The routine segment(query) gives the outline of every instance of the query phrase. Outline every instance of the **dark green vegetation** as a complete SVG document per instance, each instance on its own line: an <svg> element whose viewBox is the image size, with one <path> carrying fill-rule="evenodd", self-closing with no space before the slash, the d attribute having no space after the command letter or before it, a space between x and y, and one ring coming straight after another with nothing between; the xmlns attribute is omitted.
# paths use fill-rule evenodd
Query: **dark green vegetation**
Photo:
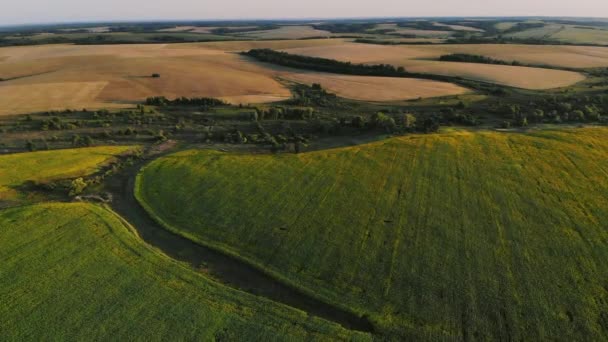
<svg viewBox="0 0 608 342"><path fill-rule="evenodd" d="M243 54L261 61L295 68L352 75L373 76L382 76L405 77L409 75L402 67L396 67L386 64L369 65L365 64L355 64L329 59L291 54L270 49L253 49Z"/></svg>
<svg viewBox="0 0 608 342"><path fill-rule="evenodd" d="M459 53L444 55L440 56L439 60L442 61L463 62L470 63L495 64L500 65L510 65L519 66L522 64L516 61L509 62L492 58L479 55L475 55Z"/></svg>
<svg viewBox="0 0 608 342"><path fill-rule="evenodd" d="M0 323L0 339L7 341L27 339L74 340L106 339L133 340L257 340L261 341L334 340L367 340L367 335L346 330L339 326L265 299L245 294L218 284L201 273L171 259L154 248L145 245L122 219L107 209L91 204L60 204L56 203L13 208L0 211Z"/></svg>
<svg viewBox="0 0 608 342"><path fill-rule="evenodd" d="M143 169L137 187L139 199L165 226L193 240L236 255L328 301L369 316L381 335L402 339L462 339L601 340L608 337L608 289L607 278L608 234L601 226L608 218L608 188L604 182L608 147L605 129L581 129L523 134L468 132L400 138L361 146L296 155L253 155L191 150L162 158Z"/></svg>

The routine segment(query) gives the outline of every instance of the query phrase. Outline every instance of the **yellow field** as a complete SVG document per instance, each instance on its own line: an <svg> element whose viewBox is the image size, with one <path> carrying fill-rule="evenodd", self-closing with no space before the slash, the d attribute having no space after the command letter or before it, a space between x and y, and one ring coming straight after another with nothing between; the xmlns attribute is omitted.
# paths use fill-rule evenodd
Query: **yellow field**
<svg viewBox="0 0 608 342"><path fill-rule="evenodd" d="M360 77L339 77L318 73L289 70L255 62L234 53L255 48L271 48L297 54L322 57L358 63L386 63L404 67L410 71L463 77L528 89L545 89L570 85L585 79L582 74L567 71L483 64L440 62L436 60L440 55L459 52L482 55L504 60L579 68L608 66L608 48L577 46L488 45L423 45L387 46L353 43L346 39L318 39L314 40L282 40L196 43L184 44L101 45L97 46L57 45L0 48L0 78L5 79L0 85L0 115L60 109L89 109L130 106L152 96L165 96L171 98L181 96L193 97L204 96L221 98L233 103L258 103L283 100L290 96L290 90L277 79L281 77L306 83L320 83L341 96L354 99L397 100L462 93L464 89L445 83L431 83L419 80L384 80L383 85L374 79L365 80ZM162 74L160 78L149 77L154 73ZM368 89L357 89L363 83Z"/></svg>
<svg viewBox="0 0 608 342"><path fill-rule="evenodd" d="M463 77L511 86L529 89L546 89L571 85L584 79L584 75L574 72L556 70L484 64L441 62L432 60L442 55L456 52L478 54L506 60L512 59L529 63L552 63L554 60L556 65L584 67L604 65L608 65L608 48L568 47L513 45L437 45L383 46L367 44L345 43L337 45L320 47L304 47L284 49L288 53L328 58L357 63L385 63L404 67L410 71Z"/></svg>
<svg viewBox="0 0 608 342"><path fill-rule="evenodd" d="M123 146L106 146L98 147L60 150L58 151L44 151L29 153L20 153L0 156L0 200L13 200L17 193L13 188L19 186L28 181L45 181L85 175L95 172L99 166L113 157L133 149L135 147Z"/></svg>
<svg viewBox="0 0 608 342"><path fill-rule="evenodd" d="M290 96L289 90L274 79L276 73L270 68L255 64L238 55L217 50L197 47L170 48L160 45L77 46L61 45L36 47L0 49L0 54L8 57L0 65L0 78L22 77L0 83L0 114L21 113L66 108L95 108L130 105L143 100L147 97L161 95L169 97L185 96L189 97L204 96L225 98L247 96L250 102L266 102L269 96L275 99L284 99ZM161 78L150 78L151 73L161 73Z"/></svg>
<svg viewBox="0 0 608 342"><path fill-rule="evenodd" d="M319 83L325 88L341 97L365 101L391 101L404 100L451 95L458 95L466 93L467 89L461 87L450 83L419 79L403 78L352 76L317 73L294 73L281 76L285 79L306 84Z"/></svg>
<svg viewBox="0 0 608 342"><path fill-rule="evenodd" d="M291 96L289 89L277 79L284 76L307 83L322 83L342 97L357 99L368 99L365 93L370 89L374 100L403 100L412 98L459 94L467 90L452 84L409 79L405 80L385 78L380 83L377 78L353 77L342 78L325 74L291 70L263 64L241 56L233 52L262 47L276 48L327 47L344 44L345 40L336 39L251 42L223 42L188 44L101 45L97 46L56 45L0 48L0 78L7 80L0 83L0 115L25 113L50 110L119 107L130 106L152 96L180 97L217 97L233 103L259 103L283 100ZM160 73L160 78L149 77L154 73ZM358 89L363 85L369 89Z"/></svg>

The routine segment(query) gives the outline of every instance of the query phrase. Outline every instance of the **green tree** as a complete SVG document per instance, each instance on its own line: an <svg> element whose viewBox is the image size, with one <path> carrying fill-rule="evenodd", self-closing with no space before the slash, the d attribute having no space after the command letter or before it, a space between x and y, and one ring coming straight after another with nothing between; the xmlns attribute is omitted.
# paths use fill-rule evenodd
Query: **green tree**
<svg viewBox="0 0 608 342"><path fill-rule="evenodd" d="M87 186L87 184L84 180L83 178L77 178L72 181L70 185L69 196L76 196L82 193Z"/></svg>

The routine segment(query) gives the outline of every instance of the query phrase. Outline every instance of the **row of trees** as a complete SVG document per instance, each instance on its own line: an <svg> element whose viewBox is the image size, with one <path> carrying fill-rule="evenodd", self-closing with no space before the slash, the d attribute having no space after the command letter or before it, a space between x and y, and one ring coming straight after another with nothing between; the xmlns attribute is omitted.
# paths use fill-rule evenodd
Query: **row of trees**
<svg viewBox="0 0 608 342"><path fill-rule="evenodd" d="M501 60L496 59L489 57L478 55L459 53L455 53L453 54L443 55L438 59L441 61L461 62L470 63L493 64L501 65L505 65L522 66L523 64L519 62L515 61L509 62Z"/></svg>
<svg viewBox="0 0 608 342"><path fill-rule="evenodd" d="M369 65L363 64L356 64L329 59L291 54L270 49L253 49L243 54L254 58L261 61L289 67L327 72L353 75L374 76L386 76L405 77L410 76L403 67L396 67L386 64Z"/></svg>
<svg viewBox="0 0 608 342"><path fill-rule="evenodd" d="M146 99L145 103L146 105L163 106L177 106L181 105L186 106L203 106L208 107L225 106L229 104L221 100L214 98L200 97L194 98L180 97L173 100L170 100L163 96L159 96L155 97L150 97Z"/></svg>

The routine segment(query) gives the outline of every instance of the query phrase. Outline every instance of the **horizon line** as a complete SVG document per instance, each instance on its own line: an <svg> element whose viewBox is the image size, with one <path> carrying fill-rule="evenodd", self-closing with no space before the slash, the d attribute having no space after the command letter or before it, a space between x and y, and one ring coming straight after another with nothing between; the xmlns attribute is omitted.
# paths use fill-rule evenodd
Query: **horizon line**
<svg viewBox="0 0 608 342"><path fill-rule="evenodd" d="M608 17L596 16L570 16L566 15L562 16L526 15L508 15L504 16L488 15L474 15L472 16L371 16L327 17L305 17L299 18L291 17L241 18L231 18L183 19L117 19L73 20L41 22L27 22L16 24L0 25L0 28L13 28L33 26L62 25L102 24L126 24L149 23L207 23L230 22L276 21L304 22L318 20L330 21L351 20L385 20L420 19L507 19L530 18L553 19L604 19L608 20Z"/></svg>

